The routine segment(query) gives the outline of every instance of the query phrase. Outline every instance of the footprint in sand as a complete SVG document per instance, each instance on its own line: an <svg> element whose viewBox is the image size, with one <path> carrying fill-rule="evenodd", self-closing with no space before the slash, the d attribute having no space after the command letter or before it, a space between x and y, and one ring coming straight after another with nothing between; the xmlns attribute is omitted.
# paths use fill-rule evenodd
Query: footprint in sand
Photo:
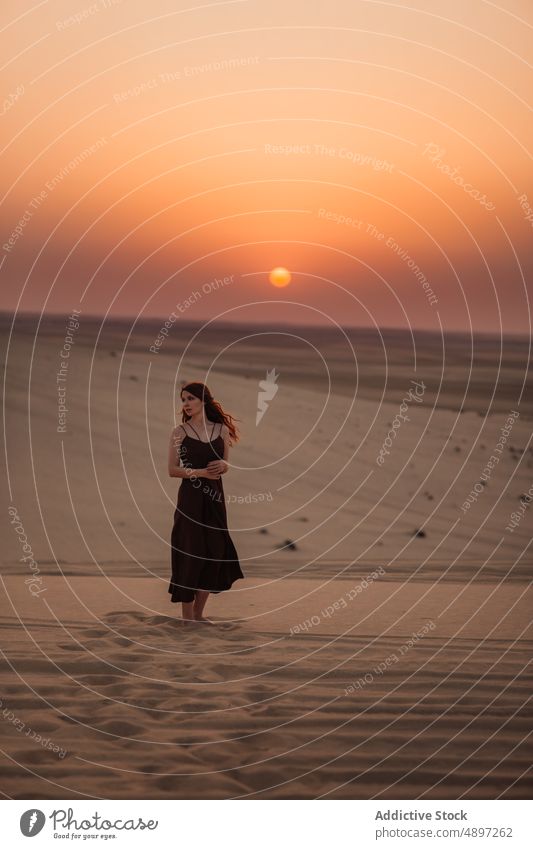
<svg viewBox="0 0 533 849"><path fill-rule="evenodd" d="M35 723L35 729L32 725L30 730L40 734L44 732L50 732L58 729L60 724L60 717L54 718L53 716L48 719L43 719L40 715L37 721ZM12 704L14 712L21 711L30 705L24 705L13 702ZM31 707L35 710L35 702L31 702ZM26 726L24 729L25 734L30 726Z"/></svg>
<svg viewBox="0 0 533 849"><path fill-rule="evenodd" d="M137 767L138 771L143 772L141 773L151 774L155 775L160 774L157 768L157 764L144 764Z"/></svg>
<svg viewBox="0 0 533 849"><path fill-rule="evenodd" d="M147 616L145 622L146 625L168 626L175 627L181 620L177 619L179 618L163 615L155 615L151 616Z"/></svg>
<svg viewBox="0 0 533 849"><path fill-rule="evenodd" d="M250 703L255 703L259 704L263 703L265 699L272 699L272 697L277 696L276 692L266 687L255 687L246 692L246 696Z"/></svg>
<svg viewBox="0 0 533 849"><path fill-rule="evenodd" d="M180 776L177 776L167 776L155 780L154 783L157 788L161 790L165 790L174 793L179 793L179 785L182 780Z"/></svg>
<svg viewBox="0 0 533 849"><path fill-rule="evenodd" d="M132 723L126 720L113 719L98 725L99 730L112 734L131 738L132 735L143 732L143 727L140 725Z"/></svg>
<svg viewBox="0 0 533 849"><path fill-rule="evenodd" d="M33 749L24 749L13 753L13 758L17 763L37 765L53 763L57 763L59 754L40 747Z"/></svg>
<svg viewBox="0 0 533 849"><path fill-rule="evenodd" d="M103 666L101 662L93 659L89 661L84 657L80 657L80 660L64 662L61 665L63 673L69 673L78 678L93 674L100 675L103 671Z"/></svg>
<svg viewBox="0 0 533 849"><path fill-rule="evenodd" d="M145 661L152 664L154 657L153 651L148 651L136 649L135 652L117 653L108 654L101 659L111 665L115 664L119 668L123 666L125 672L133 671Z"/></svg>
<svg viewBox="0 0 533 849"><path fill-rule="evenodd" d="M83 681L83 683L97 686L102 685L117 684L120 680L120 676L114 675L109 675L89 674L78 677Z"/></svg>
<svg viewBox="0 0 533 849"><path fill-rule="evenodd" d="M127 692L126 679L122 679L117 675L114 680L115 683L100 686L105 686L105 690L101 694L104 699L114 702L116 696L116 700L122 702L132 702L131 695Z"/></svg>
<svg viewBox="0 0 533 849"><path fill-rule="evenodd" d="M118 623L129 624L134 624L143 621L147 618L145 614L140 611L114 611L107 614L103 617L103 621L116 624Z"/></svg>
<svg viewBox="0 0 533 849"><path fill-rule="evenodd" d="M61 715L59 718L61 722L62 722L75 725L79 724L78 720L70 716L66 715Z"/></svg>

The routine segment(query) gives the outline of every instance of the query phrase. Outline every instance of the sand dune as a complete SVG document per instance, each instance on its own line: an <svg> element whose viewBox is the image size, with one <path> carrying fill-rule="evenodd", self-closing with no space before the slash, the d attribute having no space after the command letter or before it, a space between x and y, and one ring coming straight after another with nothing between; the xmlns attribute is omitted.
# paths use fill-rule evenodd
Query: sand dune
<svg viewBox="0 0 533 849"><path fill-rule="evenodd" d="M303 798L326 796L333 798L450 798L523 797L527 789L529 708L531 676L527 669L531 647L530 598L520 583L506 589L503 604L514 610L507 623L500 623L502 600L484 585L483 615L476 615L476 592L466 604L459 584L447 583L445 600L457 600L439 619L437 601L412 600L407 613L404 594L387 601L395 584L385 583L380 594L372 592L349 615L338 613L305 632L289 634L275 615L243 621L222 618L250 606L217 597L212 606L215 624L185 626L170 615L144 612L151 604L163 606L155 585L143 593L144 610L128 607L97 613L94 596L87 599L83 588L99 579L49 579L49 618L35 620L9 578L8 590L24 620L24 633L19 625L2 623L3 643L9 646L3 666L4 705L67 754L49 752L6 720L1 727L10 758L2 770L15 798L223 798L230 797ZM140 590L133 579L118 579L115 602ZM72 588L90 605L81 624ZM462 630L456 620L458 603L471 620ZM263 590L264 605L283 601L281 588L275 596ZM301 590L316 590L316 580L301 581ZM338 581L334 592L352 587L352 582Z"/></svg>
<svg viewBox="0 0 533 849"><path fill-rule="evenodd" d="M6 353L8 498L5 520L1 618L2 648L2 786L12 798L526 798L530 793L530 755L531 559L529 555L533 512L523 497L533 482L530 403L521 367L525 349L521 340L507 340L501 369L495 340L480 339L472 372L459 337L450 338L444 368L438 339L417 338L416 371L407 335L389 333L386 385L374 337L353 332L359 360L356 370L335 338L316 330L330 376L301 348L255 341L235 354L232 329L216 329L180 359L189 334L177 335L157 357L147 354L155 327L139 325L129 341L124 324L107 326L96 344L95 324L82 322L69 367L66 430L59 433L55 386L59 325L49 320L35 337L35 323L21 324ZM232 454L232 469L224 481L231 530L246 577L231 592L211 598L209 608L214 624L185 626L168 598L170 524L178 486L166 476L166 449L180 379L206 379L216 395L239 417L243 438ZM258 380L273 366L279 371L279 392L258 428L255 423ZM409 420L402 422L381 465L376 461L413 381L425 383L422 400L408 400ZM16 521L22 527L39 572L24 561ZM502 442L502 430L513 410L519 411ZM39 595L30 592L31 578L38 579Z"/></svg>

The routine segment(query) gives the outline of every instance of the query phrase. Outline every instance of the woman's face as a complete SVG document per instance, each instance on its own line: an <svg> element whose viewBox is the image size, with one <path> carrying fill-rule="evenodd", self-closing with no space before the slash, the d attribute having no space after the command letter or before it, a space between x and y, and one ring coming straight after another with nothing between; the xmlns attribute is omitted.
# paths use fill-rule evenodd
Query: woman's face
<svg viewBox="0 0 533 849"><path fill-rule="evenodd" d="M188 417L192 416L200 412L203 406L203 402L198 398L190 393L186 391L181 393L181 398L183 405L183 410Z"/></svg>

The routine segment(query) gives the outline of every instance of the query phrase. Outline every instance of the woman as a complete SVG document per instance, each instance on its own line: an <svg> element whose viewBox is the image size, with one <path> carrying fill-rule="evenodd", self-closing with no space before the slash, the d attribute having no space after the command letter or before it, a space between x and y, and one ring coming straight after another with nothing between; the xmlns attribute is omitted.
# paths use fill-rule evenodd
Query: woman
<svg viewBox="0 0 533 849"><path fill-rule="evenodd" d="M227 472L229 447L239 439L232 415L224 412L205 384L193 382L182 387L181 394L183 423L174 428L170 440L168 466L169 476L181 478L171 538L172 551L171 556L172 574L168 591L171 595L171 602L182 602L183 620L209 621L202 616L210 592L217 593L229 589L234 581L243 577L236 550L228 531L225 499L221 476Z"/></svg>

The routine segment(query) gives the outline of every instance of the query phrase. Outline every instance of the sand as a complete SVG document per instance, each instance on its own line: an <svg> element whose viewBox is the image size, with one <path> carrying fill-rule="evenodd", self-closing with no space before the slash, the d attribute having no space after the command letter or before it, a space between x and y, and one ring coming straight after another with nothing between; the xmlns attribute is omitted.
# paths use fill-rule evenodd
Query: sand
<svg viewBox="0 0 533 849"><path fill-rule="evenodd" d="M355 333L358 373L337 340L318 330L309 334L329 365L329 376L305 348L262 339L235 354L233 330L218 328L180 358L192 332L186 327L156 355L150 355L154 326L108 326L97 341L95 325L81 322L68 368L66 430L59 433L55 376L65 323L19 324L7 354L6 426L8 467L2 575L2 789L7 798L529 798L531 791L530 749L531 565L532 506L520 499L532 485L531 412L523 379L524 342L509 339L501 368L497 342L481 339L473 372L464 358L465 340L453 336L444 370L439 339L418 338L416 371L407 338L391 332L388 349L394 351L384 384L378 349L369 333ZM224 480L231 531L246 577L229 592L210 598L208 612L214 624L184 625L168 597L170 528L178 484L166 476L166 449L173 418L174 387L182 379L206 379L217 397L239 418L244 438L232 452L232 469ZM259 427L255 423L258 382L272 366L280 372L278 392ZM408 411L381 465L376 460L409 389L424 384L421 400L407 400ZM21 532L36 564L22 561Z"/></svg>

